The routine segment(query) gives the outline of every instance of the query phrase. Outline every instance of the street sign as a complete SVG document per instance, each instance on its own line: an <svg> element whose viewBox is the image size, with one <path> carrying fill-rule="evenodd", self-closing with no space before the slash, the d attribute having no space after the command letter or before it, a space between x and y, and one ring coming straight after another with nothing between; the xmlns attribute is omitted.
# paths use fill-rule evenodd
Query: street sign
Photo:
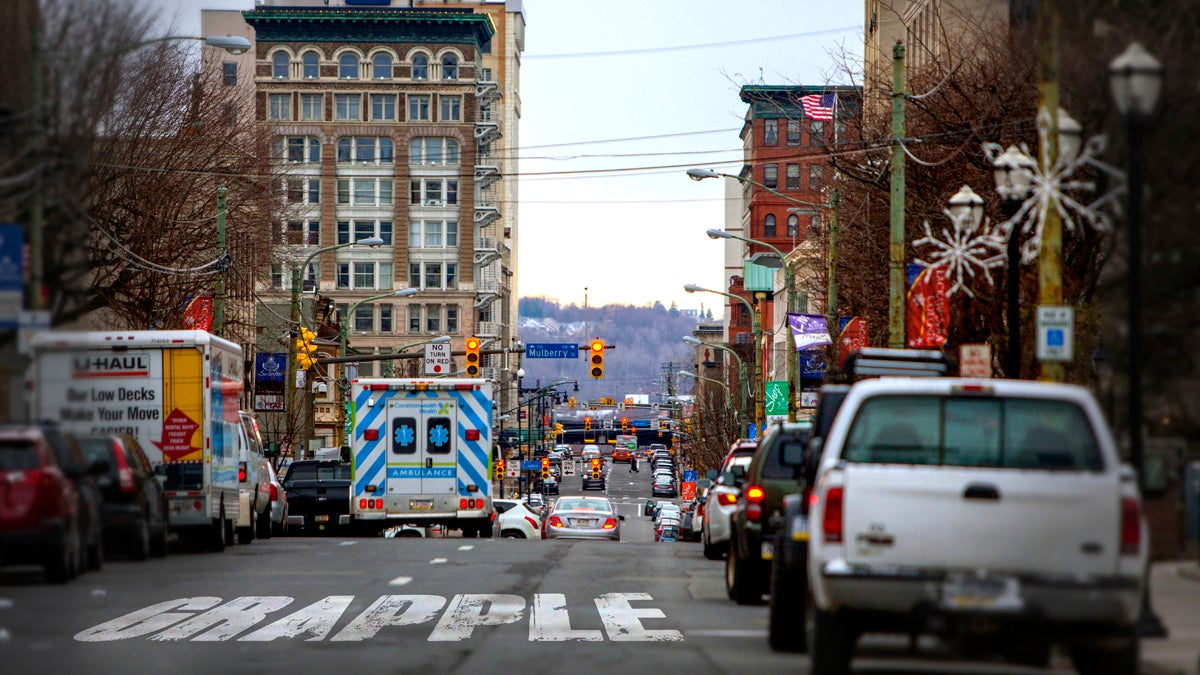
<svg viewBox="0 0 1200 675"><path fill-rule="evenodd" d="M24 228L17 224L0 224L0 330L6 330L18 327L19 313L23 304L22 299L24 288L24 258L23 254L24 240Z"/></svg>
<svg viewBox="0 0 1200 675"><path fill-rule="evenodd" d="M698 474L697 470L691 469L684 471L683 478L684 482L696 482L698 478Z"/></svg>
<svg viewBox="0 0 1200 675"><path fill-rule="evenodd" d="M538 460L522 460L520 464L521 471L537 471L541 469L541 462Z"/></svg>
<svg viewBox="0 0 1200 675"><path fill-rule="evenodd" d="M565 477L571 477L576 475L577 468L577 463L574 461L570 461L562 463L562 475Z"/></svg>
<svg viewBox="0 0 1200 675"><path fill-rule="evenodd" d="M965 344L960 346L960 360L959 373L960 377L987 378L992 378L992 368L991 347L987 344Z"/></svg>
<svg viewBox="0 0 1200 675"><path fill-rule="evenodd" d="M1073 308L1069 306L1038 306L1037 311L1037 358L1041 361L1071 361L1073 357Z"/></svg>
<svg viewBox="0 0 1200 675"><path fill-rule="evenodd" d="M525 358L578 359L578 345L571 343L536 343L534 344L526 344Z"/></svg>
<svg viewBox="0 0 1200 675"><path fill-rule="evenodd" d="M509 468L507 471L507 476L510 478L518 478L520 475L520 469L514 468Z"/></svg>
<svg viewBox="0 0 1200 675"><path fill-rule="evenodd" d="M693 501L696 497L696 482L686 482L686 481L680 484L680 497L682 501Z"/></svg>
<svg viewBox="0 0 1200 675"><path fill-rule="evenodd" d="M451 352L449 343L430 343L425 346L425 374L445 374L451 371Z"/></svg>
<svg viewBox="0 0 1200 675"><path fill-rule="evenodd" d="M609 430L613 429L613 419L605 419L602 421L603 425L603 429Z"/></svg>

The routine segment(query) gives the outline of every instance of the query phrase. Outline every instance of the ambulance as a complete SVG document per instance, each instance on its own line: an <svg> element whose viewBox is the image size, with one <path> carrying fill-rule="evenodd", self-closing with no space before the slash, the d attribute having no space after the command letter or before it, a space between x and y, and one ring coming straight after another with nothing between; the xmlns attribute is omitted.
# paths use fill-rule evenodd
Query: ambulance
<svg viewBox="0 0 1200 675"><path fill-rule="evenodd" d="M492 383L482 379L455 379L363 378L351 381L351 450L353 467L350 503L351 520L358 529L375 532L406 523L421 526L437 525L462 530L464 537L492 536Z"/></svg>

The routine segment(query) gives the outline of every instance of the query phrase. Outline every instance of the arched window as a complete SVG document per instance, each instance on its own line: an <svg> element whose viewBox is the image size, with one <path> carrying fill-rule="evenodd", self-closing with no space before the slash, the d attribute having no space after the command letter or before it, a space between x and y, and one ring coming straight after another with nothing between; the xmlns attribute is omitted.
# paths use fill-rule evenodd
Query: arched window
<svg viewBox="0 0 1200 675"><path fill-rule="evenodd" d="M289 77L289 72L290 62L289 55L283 51L277 51L272 58L272 76L275 78L285 79Z"/></svg>
<svg viewBox="0 0 1200 675"><path fill-rule="evenodd" d="M772 214L765 215L764 224L764 229L763 236L766 238L772 238L776 237L776 217Z"/></svg>
<svg viewBox="0 0 1200 675"><path fill-rule="evenodd" d="M346 79L356 79L359 75L359 60L357 55L351 52L345 52L339 58L339 78Z"/></svg>
<svg viewBox="0 0 1200 675"><path fill-rule="evenodd" d="M428 57L425 54L419 53L412 57L412 79L428 79L429 71Z"/></svg>
<svg viewBox="0 0 1200 675"><path fill-rule="evenodd" d="M791 214L788 216L787 227L787 236L790 238L795 238L799 236L798 228L799 220L797 214Z"/></svg>
<svg viewBox="0 0 1200 675"><path fill-rule="evenodd" d="M372 59L372 75L373 79L391 79L393 74L393 61L391 56L386 53L377 53Z"/></svg>
<svg viewBox="0 0 1200 675"><path fill-rule="evenodd" d="M302 76L306 79L317 79L319 76L319 56L317 52L313 51L305 51L302 56Z"/></svg>
<svg viewBox="0 0 1200 675"><path fill-rule="evenodd" d="M454 54L450 53L443 56L441 61L442 69L442 79L447 80L453 80L458 79L458 57Z"/></svg>

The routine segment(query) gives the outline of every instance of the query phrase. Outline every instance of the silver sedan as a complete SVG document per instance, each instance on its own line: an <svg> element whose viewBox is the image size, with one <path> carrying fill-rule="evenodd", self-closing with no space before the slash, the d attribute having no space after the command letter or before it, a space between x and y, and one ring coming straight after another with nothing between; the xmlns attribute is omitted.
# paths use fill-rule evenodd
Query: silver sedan
<svg viewBox="0 0 1200 675"><path fill-rule="evenodd" d="M584 539L603 539L620 541L620 522L624 520L624 516L618 514L612 504L607 498L593 497L562 497L554 505L547 518L545 533L545 539L573 538Z"/></svg>

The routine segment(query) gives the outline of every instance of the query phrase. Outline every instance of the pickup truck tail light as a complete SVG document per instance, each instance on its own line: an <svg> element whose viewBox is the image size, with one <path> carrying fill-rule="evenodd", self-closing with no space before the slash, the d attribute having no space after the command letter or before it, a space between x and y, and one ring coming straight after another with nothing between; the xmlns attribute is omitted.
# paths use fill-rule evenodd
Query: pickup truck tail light
<svg viewBox="0 0 1200 675"><path fill-rule="evenodd" d="M762 503L765 498L765 492L761 486L750 486L745 492L746 502L747 500L746 513L747 519L752 522L757 522L761 520L763 513Z"/></svg>
<svg viewBox="0 0 1200 675"><path fill-rule="evenodd" d="M829 543L841 543L843 539L843 487L830 487L825 494L825 502L822 517L822 527L824 542Z"/></svg>
<svg viewBox="0 0 1200 675"><path fill-rule="evenodd" d="M1135 556L1139 554L1141 541L1141 528L1140 507L1138 501L1133 498L1123 498L1121 505L1121 532L1120 551L1121 555Z"/></svg>
<svg viewBox="0 0 1200 675"><path fill-rule="evenodd" d="M735 494L726 492L720 492L717 497L719 504L723 506L731 506L736 504L737 498Z"/></svg>

